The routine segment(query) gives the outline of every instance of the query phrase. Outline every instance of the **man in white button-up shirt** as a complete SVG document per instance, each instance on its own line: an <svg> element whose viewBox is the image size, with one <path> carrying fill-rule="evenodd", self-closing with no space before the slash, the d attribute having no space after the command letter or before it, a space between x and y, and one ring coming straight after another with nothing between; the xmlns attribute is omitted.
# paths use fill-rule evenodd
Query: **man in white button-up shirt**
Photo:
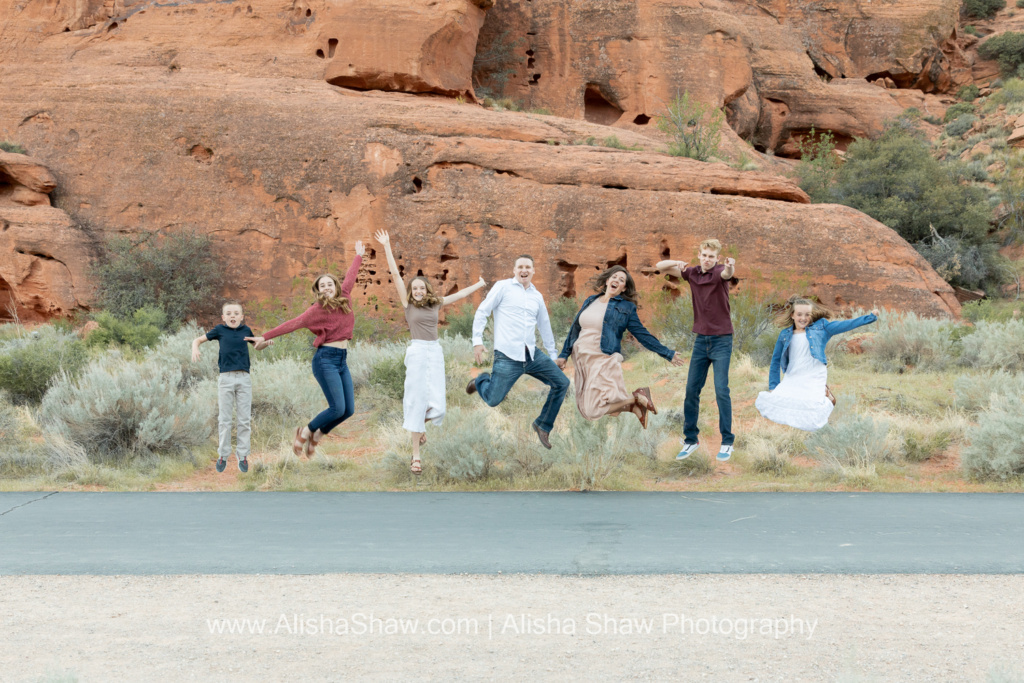
<svg viewBox="0 0 1024 683"><path fill-rule="evenodd" d="M569 386L569 380L548 355L536 347L536 330L539 326L543 344L550 354L558 354L543 297L531 282L535 271L532 257L525 255L516 259L513 279L499 281L492 288L476 312L473 327L474 354L477 362L482 362L484 356L483 333L488 317L494 315L494 361L491 373L482 373L468 384L467 393L479 393L484 402L493 407L501 403L517 380L524 374L534 377L551 387L541 413L532 426L544 448L551 448L548 437Z"/></svg>

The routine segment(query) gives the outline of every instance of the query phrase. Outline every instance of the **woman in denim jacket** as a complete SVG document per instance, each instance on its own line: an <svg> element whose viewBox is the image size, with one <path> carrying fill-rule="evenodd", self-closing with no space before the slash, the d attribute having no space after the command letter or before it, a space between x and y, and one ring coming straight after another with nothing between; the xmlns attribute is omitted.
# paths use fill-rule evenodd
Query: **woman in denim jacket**
<svg viewBox="0 0 1024 683"><path fill-rule="evenodd" d="M623 266L613 266L599 275L595 281L595 294L588 297L577 314L556 363L562 370L571 352L574 364L577 407L586 419L595 420L605 415L615 416L623 412L631 412L639 418L642 426L646 428L648 410L657 413L648 387L637 389L630 395L627 391L622 370L621 340L626 329L646 348L656 353L677 366L683 364L676 353L662 345L641 323L637 314L635 282Z"/></svg>
<svg viewBox="0 0 1024 683"><path fill-rule="evenodd" d="M869 324L877 320L877 308L867 315L850 320L830 321L826 318L832 313L826 308L808 299L792 297L776 319L776 323L783 328L776 343L769 374L769 391L760 393L754 404L763 416L771 421L807 431L815 431L825 426L834 407L835 400L827 386L827 359L825 353L826 345L832 336ZM786 375L780 382L780 371Z"/></svg>

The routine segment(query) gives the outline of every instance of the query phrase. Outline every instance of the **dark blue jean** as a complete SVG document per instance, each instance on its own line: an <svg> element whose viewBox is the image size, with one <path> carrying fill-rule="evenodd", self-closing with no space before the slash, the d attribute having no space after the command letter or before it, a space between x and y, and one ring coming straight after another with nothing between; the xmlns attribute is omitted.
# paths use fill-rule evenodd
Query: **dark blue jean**
<svg viewBox="0 0 1024 683"><path fill-rule="evenodd" d="M494 407L501 403L517 380L524 374L534 377L550 387L547 398L540 415L533 423L540 429L546 432L552 431L554 423L570 384L569 379L545 353L538 348L531 360L527 352L527 361L516 361L495 349L492 373L481 373L476 379L477 392L487 405Z"/></svg>
<svg viewBox="0 0 1024 683"><path fill-rule="evenodd" d="M714 367L714 380L719 416L719 426L722 437L722 445L733 445L735 437L731 430L732 417L730 392L728 378L732 349L733 335L697 335L690 360L684 405L684 442L689 443L697 443L699 430L697 425L699 413L700 395L706 381L709 368Z"/></svg>
<svg viewBox="0 0 1024 683"><path fill-rule="evenodd" d="M352 381L347 362L347 350L324 346L320 346L312 359L312 371L330 406L314 418L308 426L311 433L319 429L323 434L327 434L335 427L353 415L354 411L354 393Z"/></svg>

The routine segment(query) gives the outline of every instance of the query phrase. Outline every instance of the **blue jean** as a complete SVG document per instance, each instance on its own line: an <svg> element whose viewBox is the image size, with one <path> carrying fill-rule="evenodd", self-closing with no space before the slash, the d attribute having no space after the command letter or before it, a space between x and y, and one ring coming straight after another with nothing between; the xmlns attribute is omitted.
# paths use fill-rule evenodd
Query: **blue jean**
<svg viewBox="0 0 1024 683"><path fill-rule="evenodd" d="M538 348L531 360L527 352L526 361L516 361L495 349L492 373L482 373L476 377L477 392L487 405L494 407L501 403L517 380L524 374L534 377L550 387L547 398L540 415L533 423L540 429L546 432L552 431L554 423L570 384L569 379L545 353Z"/></svg>
<svg viewBox="0 0 1024 683"><path fill-rule="evenodd" d="M319 429L323 434L327 434L335 427L353 415L354 411L354 393L352 381L347 362L347 350L326 346L320 346L312 359L312 369L314 377L320 386L330 406L316 416L307 426L311 433Z"/></svg>
<svg viewBox="0 0 1024 683"><path fill-rule="evenodd" d="M697 425L699 413L700 394L706 382L709 367L713 366L716 396L719 413L719 426L722 437L722 445L733 445L735 437L731 430L732 417L730 392L728 382L728 376L732 350L733 335L697 335L690 360L684 405L684 442L697 444L699 431Z"/></svg>

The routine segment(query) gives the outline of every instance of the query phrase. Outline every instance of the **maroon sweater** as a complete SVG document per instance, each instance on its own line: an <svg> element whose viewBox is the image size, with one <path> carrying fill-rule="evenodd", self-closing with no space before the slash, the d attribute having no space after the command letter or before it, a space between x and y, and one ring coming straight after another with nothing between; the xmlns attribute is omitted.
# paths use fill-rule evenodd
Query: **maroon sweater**
<svg viewBox="0 0 1024 683"><path fill-rule="evenodd" d="M352 312L342 313L340 309L327 309L318 302L313 304L301 315L266 332L263 337L267 340L286 334L301 328L306 328L315 334L314 346L319 347L326 343L352 339L354 324L354 316ZM346 298L350 297L362 259L357 255L345 276L340 295Z"/></svg>

